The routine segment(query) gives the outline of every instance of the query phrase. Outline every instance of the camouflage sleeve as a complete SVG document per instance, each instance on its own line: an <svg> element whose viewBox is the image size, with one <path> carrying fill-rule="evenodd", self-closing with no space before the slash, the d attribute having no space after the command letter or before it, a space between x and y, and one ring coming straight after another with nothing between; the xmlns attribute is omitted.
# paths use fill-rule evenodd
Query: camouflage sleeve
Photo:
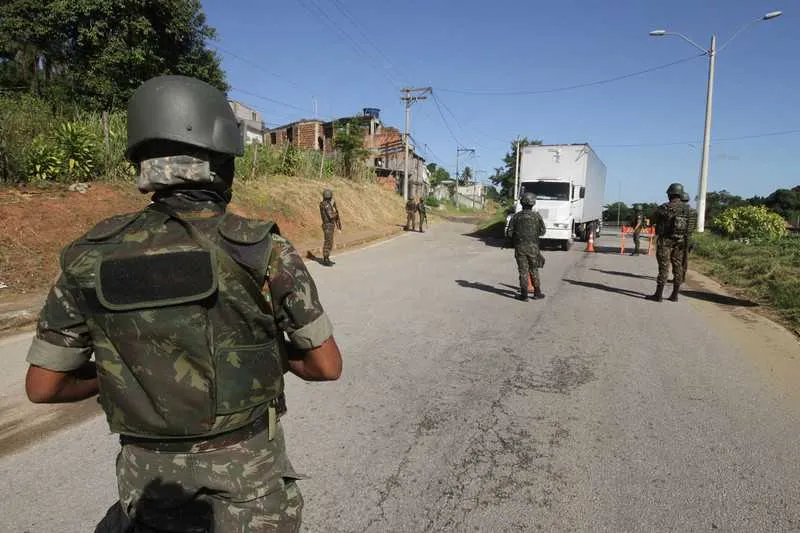
<svg viewBox="0 0 800 533"><path fill-rule="evenodd" d="M77 306L74 290L69 287L65 277L61 275L49 293L46 302L39 316L36 335L29 350L26 360L30 364L54 371L68 372L79 368L89 361L93 352L93 344L84 318Z"/></svg>
<svg viewBox="0 0 800 533"><path fill-rule="evenodd" d="M267 273L272 304L281 327L288 334L291 344L298 349L306 350L318 347L333 334L333 327L320 302L316 286L301 257L289 241L280 236L273 235L273 247Z"/></svg>
<svg viewBox="0 0 800 533"><path fill-rule="evenodd" d="M542 217L540 213L539 212L535 212L539 225L538 235L539 237L543 236L546 232L546 226Z"/></svg>

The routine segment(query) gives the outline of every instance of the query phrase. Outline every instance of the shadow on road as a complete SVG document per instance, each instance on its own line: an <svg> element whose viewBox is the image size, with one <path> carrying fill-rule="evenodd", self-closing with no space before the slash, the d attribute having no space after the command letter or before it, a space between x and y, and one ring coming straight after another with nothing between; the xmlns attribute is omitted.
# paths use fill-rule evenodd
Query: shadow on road
<svg viewBox="0 0 800 533"><path fill-rule="evenodd" d="M611 246L594 244L595 253L602 254L610 254L619 255L619 246ZM585 247L585 243L577 243L576 241L576 245L580 245Z"/></svg>
<svg viewBox="0 0 800 533"><path fill-rule="evenodd" d="M470 233L464 234L466 236L476 238L480 240L488 246L497 247L502 247L505 243L505 238L504 234L505 228L505 221L501 220L484 228L478 229Z"/></svg>
<svg viewBox="0 0 800 533"><path fill-rule="evenodd" d="M606 274L633 278L649 280L653 281L657 280L655 276L643 275L627 272L612 270L607 270L596 268L591 268L590 270Z"/></svg>
<svg viewBox="0 0 800 533"><path fill-rule="evenodd" d="M681 290L681 295L692 298L718 304L725 305L745 307L756 307L760 304L751 301L720 294L702 291L690 290Z"/></svg>
<svg viewBox="0 0 800 533"><path fill-rule="evenodd" d="M504 289L479 282L472 282L464 280L455 280L456 283L462 287L475 289L510 298L516 298L517 292Z"/></svg>
<svg viewBox="0 0 800 533"><path fill-rule="evenodd" d="M589 282L567 279L562 280L573 285L585 287L624 295L636 298L644 298L646 294L636 291L628 290L599 283Z"/></svg>

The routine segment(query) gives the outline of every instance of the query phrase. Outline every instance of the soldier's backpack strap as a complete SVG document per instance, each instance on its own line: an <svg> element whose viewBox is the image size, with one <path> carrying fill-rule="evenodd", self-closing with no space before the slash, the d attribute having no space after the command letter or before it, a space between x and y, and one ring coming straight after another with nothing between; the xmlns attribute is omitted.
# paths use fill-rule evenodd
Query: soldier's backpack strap
<svg viewBox="0 0 800 533"><path fill-rule="evenodd" d="M140 211L133 213L118 215L107 219L97 224L85 235L84 239L91 242L96 242L108 240L120 234L126 228L141 216L144 211Z"/></svg>
<svg viewBox="0 0 800 533"><path fill-rule="evenodd" d="M232 253L235 260L253 272L256 280L260 283L266 277L272 246L272 240L271 235L275 234L280 235L279 227L272 221L249 220L226 212L216 229L220 235L226 242L231 244L228 251Z"/></svg>

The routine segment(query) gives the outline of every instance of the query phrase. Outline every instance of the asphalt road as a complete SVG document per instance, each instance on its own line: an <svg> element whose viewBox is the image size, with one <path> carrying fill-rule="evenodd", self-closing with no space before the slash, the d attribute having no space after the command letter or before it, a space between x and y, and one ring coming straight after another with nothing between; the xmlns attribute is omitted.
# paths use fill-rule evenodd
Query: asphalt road
<svg viewBox="0 0 800 533"><path fill-rule="evenodd" d="M427 234L411 234L362 250L340 255L333 270L311 265L345 357L344 377L337 383L310 384L288 379L289 414L283 420L295 469L311 476L303 484L305 532L528 531L800 531L800 350L796 338L740 306L738 301L708 295L705 285L691 285L680 302L655 304L641 298L654 287L655 259L647 256L629 257L613 253L614 239L601 240L598 254L585 255L578 246L570 252L548 251L542 275L545 301L514 301L516 273L512 252L467 235L468 225L443 223ZM0 532L89 532L115 498L113 467L116 445L100 416L26 443L0 449ZM0 400L10 403L19 393L26 338L17 338L0 345L8 372L0 381L9 391Z"/></svg>

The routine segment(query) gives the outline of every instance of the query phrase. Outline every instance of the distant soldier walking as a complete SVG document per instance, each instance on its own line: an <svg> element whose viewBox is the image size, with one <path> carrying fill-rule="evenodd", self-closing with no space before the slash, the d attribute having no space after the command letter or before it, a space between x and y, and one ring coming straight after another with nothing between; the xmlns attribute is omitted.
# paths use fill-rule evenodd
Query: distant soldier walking
<svg viewBox="0 0 800 533"><path fill-rule="evenodd" d="M406 204L407 223L405 227L406 231L414 231L416 226L415 225L415 216L417 209L417 205L414 198L409 198Z"/></svg>
<svg viewBox="0 0 800 533"><path fill-rule="evenodd" d="M427 212L425 202L420 198L417 203L417 210L419 214L419 230L422 234L424 231L423 227L427 224Z"/></svg>
<svg viewBox="0 0 800 533"><path fill-rule="evenodd" d="M325 266L332 266L336 263L330 260L330 253L334 245L334 235L335 227L342 231L342 226L337 207L333 199L333 194L331 190L327 189L323 191L323 199L320 203L320 212L324 236L323 253L323 259L322 264Z"/></svg>
<svg viewBox="0 0 800 533"><path fill-rule="evenodd" d="M658 263L658 274L655 294L645 297L649 300L658 302L662 301L664 286L668 278L670 263L673 271L673 291L668 300L677 301L680 287L684 278L684 257L687 252L687 248L690 232L691 209L681 200L684 193L682 183L672 183L667 190L669 202L661 205L654 213L652 219L655 226L657 239L656 255Z"/></svg>
<svg viewBox="0 0 800 533"><path fill-rule="evenodd" d="M633 234L634 249L630 256L638 256L640 252L640 236L644 223L643 211L641 206L637 204L635 207L633 219L631 219L631 223Z"/></svg>
<svg viewBox="0 0 800 533"><path fill-rule="evenodd" d="M533 281L534 289L533 299L541 299L546 296L541 292L541 284L537 268L543 267L544 259L539 250L539 239L547 232L541 214L532 210L536 200L532 193L524 193L520 201L522 210L514 215L509 222L507 235L514 246L519 275L520 294L517 299L524 301L528 300L528 281L530 276Z"/></svg>

